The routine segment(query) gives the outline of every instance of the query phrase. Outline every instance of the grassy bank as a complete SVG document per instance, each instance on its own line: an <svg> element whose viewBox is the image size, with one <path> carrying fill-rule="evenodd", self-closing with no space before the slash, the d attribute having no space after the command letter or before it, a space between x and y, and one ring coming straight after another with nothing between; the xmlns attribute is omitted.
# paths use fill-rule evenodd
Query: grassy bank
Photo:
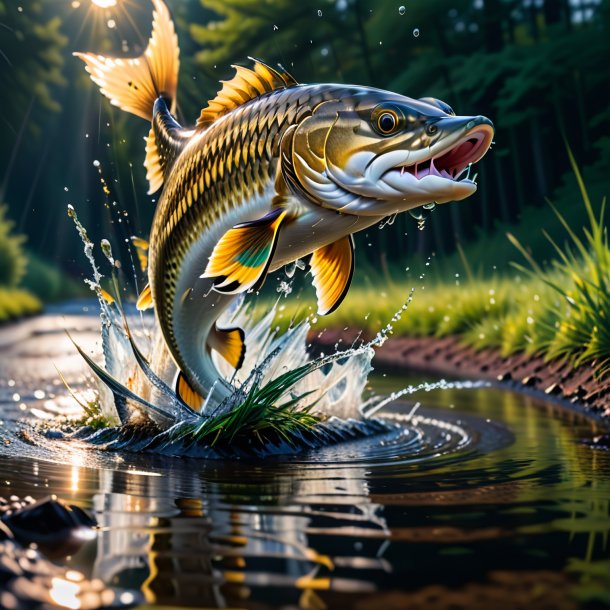
<svg viewBox="0 0 610 610"><path fill-rule="evenodd" d="M13 233L14 223L6 217L6 210L5 206L0 206L0 323L34 313L41 309L41 303L35 295L20 287L27 270L28 262L23 250L24 237Z"/></svg>
<svg viewBox="0 0 610 610"><path fill-rule="evenodd" d="M582 200L580 223L587 225L582 230L573 228L578 223L569 222L556 210L556 215L565 232L566 242L560 245L550 238L556 257L543 267L537 263L528 250L514 235L508 234L505 239L513 244L514 258L523 261L490 278L475 275L466 256L462 256L462 273L451 275L449 281L419 279L415 281L387 277L381 282L365 286L354 286L342 306L331 316L318 320L313 329L356 327L374 334L387 324L409 295L411 287L415 288L407 311L393 323L394 334L408 336L438 336L458 335L465 343L477 348L495 347L504 355L520 352L541 355L546 359L568 358L575 365L593 365L601 376L610 371L610 252L604 216L605 200L597 207L591 201L577 167L571 160ZM315 309L313 303L305 304L286 299L280 314L284 323Z"/></svg>
<svg viewBox="0 0 610 610"><path fill-rule="evenodd" d="M0 323L19 318L26 315L30 315L41 311L41 302L33 295L25 290L14 288L0 287Z"/></svg>

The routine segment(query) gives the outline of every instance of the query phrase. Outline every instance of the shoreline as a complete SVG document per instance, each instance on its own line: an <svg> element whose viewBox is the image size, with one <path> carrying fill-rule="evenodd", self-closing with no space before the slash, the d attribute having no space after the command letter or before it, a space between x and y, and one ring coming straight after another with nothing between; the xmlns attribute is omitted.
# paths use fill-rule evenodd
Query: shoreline
<svg viewBox="0 0 610 610"><path fill-rule="evenodd" d="M592 418L610 428L610 375L600 381L595 378L593 368L589 366L574 367L567 361L545 361L541 356L532 356L520 353L505 357L500 354L498 350L489 348L478 350L461 342L458 336L440 338L393 336L377 349L373 364L377 370L396 373L409 371L461 378L474 378L489 381L503 388L525 393ZM349 346L358 338L355 331L340 331L329 329L320 334L314 332L309 337L314 350L334 349L338 341L340 346ZM362 340L368 339L363 333Z"/></svg>

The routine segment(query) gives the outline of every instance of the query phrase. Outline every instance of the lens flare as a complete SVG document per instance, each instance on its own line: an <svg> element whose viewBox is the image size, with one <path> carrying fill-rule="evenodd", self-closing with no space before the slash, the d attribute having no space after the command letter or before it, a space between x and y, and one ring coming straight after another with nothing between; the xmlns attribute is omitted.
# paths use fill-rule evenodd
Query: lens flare
<svg viewBox="0 0 610 610"><path fill-rule="evenodd" d="M49 591L49 595L52 601L64 608L68 608L72 610L79 610L81 607L81 602L77 595L82 591L80 585L75 582L71 582L62 578L54 577L52 580L52 585Z"/></svg>
<svg viewBox="0 0 610 610"><path fill-rule="evenodd" d="M93 5L94 5L100 8L110 8L116 6L117 2L117 0L91 0Z"/></svg>

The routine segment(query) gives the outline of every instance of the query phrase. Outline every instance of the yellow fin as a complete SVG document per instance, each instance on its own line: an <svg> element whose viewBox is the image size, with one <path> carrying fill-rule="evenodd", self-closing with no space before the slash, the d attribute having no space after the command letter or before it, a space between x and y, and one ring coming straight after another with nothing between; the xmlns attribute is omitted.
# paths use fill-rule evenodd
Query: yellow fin
<svg viewBox="0 0 610 610"><path fill-rule="evenodd" d="M287 211L276 208L261 219L237 225L225 233L214 248L205 271L201 277L214 279L214 289L219 292L229 294L234 294L246 291L250 289L258 289L264 280L277 244L279 227L286 216Z"/></svg>
<svg viewBox="0 0 610 610"><path fill-rule="evenodd" d="M131 241L136 250L136 253L139 261L140 267L142 272L146 271L148 264L148 257L147 252L149 248L149 242L141 238L135 236L131 236Z"/></svg>
<svg viewBox="0 0 610 610"><path fill-rule="evenodd" d="M177 379L176 386L176 393L186 404L196 411L200 411L204 403L204 398L196 391L192 387L186 379L183 373L180 372Z"/></svg>
<svg viewBox="0 0 610 610"><path fill-rule="evenodd" d="M164 178L160 155L158 150L154 128L151 128L147 137L144 138L146 143L146 155L144 163L147 172L146 177L149 183L149 189L147 194L153 194L163 186Z"/></svg>
<svg viewBox="0 0 610 610"><path fill-rule="evenodd" d="M296 80L282 68L276 70L259 60L250 58L254 63L253 69L232 65L236 72L231 80L221 82L223 86L214 99L209 101L208 106L202 109L200 116L197 122L197 129L202 129L210 125L219 118L245 103L269 92L298 84Z"/></svg>
<svg viewBox="0 0 610 610"><path fill-rule="evenodd" d="M348 291L352 278L354 266L354 251L353 238L349 235L313 252L310 262L313 284L316 290L319 315L328 315L339 306Z"/></svg>
<svg viewBox="0 0 610 610"><path fill-rule="evenodd" d="M141 56L133 58L115 58L89 53L73 53L84 61L93 81L100 87L101 93L108 97L113 105L150 121L152 116L154 102L162 94L170 98L172 102L172 111L174 111L179 67L179 52L178 41L168 8L162 0L153 0L154 7L152 33L145 51Z"/></svg>
<svg viewBox="0 0 610 610"><path fill-rule="evenodd" d="M136 236L132 236L131 239L132 244L137 248L146 251L149 249L149 242L146 240L142 238Z"/></svg>
<svg viewBox="0 0 610 610"><path fill-rule="evenodd" d="M107 291L105 289L101 288L100 289L100 293L104 300L109 304L113 304L115 301L114 297Z"/></svg>
<svg viewBox="0 0 610 610"><path fill-rule="evenodd" d="M246 350L244 331L240 327L226 328L226 329L215 326L212 330L208 338L208 345L217 352L224 358L236 369L241 368L245 356Z"/></svg>
<svg viewBox="0 0 610 610"><path fill-rule="evenodd" d="M148 283L145 288L141 292L138 298L136 305L137 309L141 311L149 309L153 307L153 302L150 285Z"/></svg>

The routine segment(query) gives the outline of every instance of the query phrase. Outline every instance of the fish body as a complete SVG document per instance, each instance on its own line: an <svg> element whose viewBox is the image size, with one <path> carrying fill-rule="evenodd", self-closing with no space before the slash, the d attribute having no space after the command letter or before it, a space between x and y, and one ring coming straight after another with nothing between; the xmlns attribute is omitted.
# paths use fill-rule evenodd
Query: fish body
<svg viewBox="0 0 610 610"><path fill-rule="evenodd" d="M151 230L148 257L149 286L138 301L141 307L153 305L168 348L178 366L177 392L196 409L215 385L219 401L231 391L228 385L216 385L219 376L211 356L213 349L239 369L247 346L241 328L218 328L217 320L238 294L259 288L269 272L308 255L321 315L335 310L347 292L354 268L353 235L389 216L432 202L442 203L465 198L477 189L470 179L459 180L463 170L486 154L494 131L490 121L483 116L457 117L445 103L429 98L418 100L374 88L336 84L301 85L285 71L254 60L253 69L237 66L235 76L202 111L195 129L184 128L174 119L178 65L178 45L169 12L161 0L155 0L153 31L146 53L139 58L120 60L80 53L93 79L114 104L153 121L147 141L146 167L152 193L162 187Z"/></svg>
<svg viewBox="0 0 610 610"><path fill-rule="evenodd" d="M264 218L273 210L280 141L287 128L298 123L300 115L311 113L312 108L328 97L345 94L345 86L315 85L291 87L252 101L218 121L206 131L193 135L176 160L159 201L150 236L149 262L151 290L161 328L180 369L187 370L190 362L200 362L199 375L194 372L190 382L207 393L210 387L205 384L218 377L207 344L216 320L235 298L234 294L223 294L213 290L214 279L201 277L216 244L234 226ZM268 270L273 271L345 236L379 221L384 216L362 217L340 214L287 193L280 203L290 217L280 233Z"/></svg>

